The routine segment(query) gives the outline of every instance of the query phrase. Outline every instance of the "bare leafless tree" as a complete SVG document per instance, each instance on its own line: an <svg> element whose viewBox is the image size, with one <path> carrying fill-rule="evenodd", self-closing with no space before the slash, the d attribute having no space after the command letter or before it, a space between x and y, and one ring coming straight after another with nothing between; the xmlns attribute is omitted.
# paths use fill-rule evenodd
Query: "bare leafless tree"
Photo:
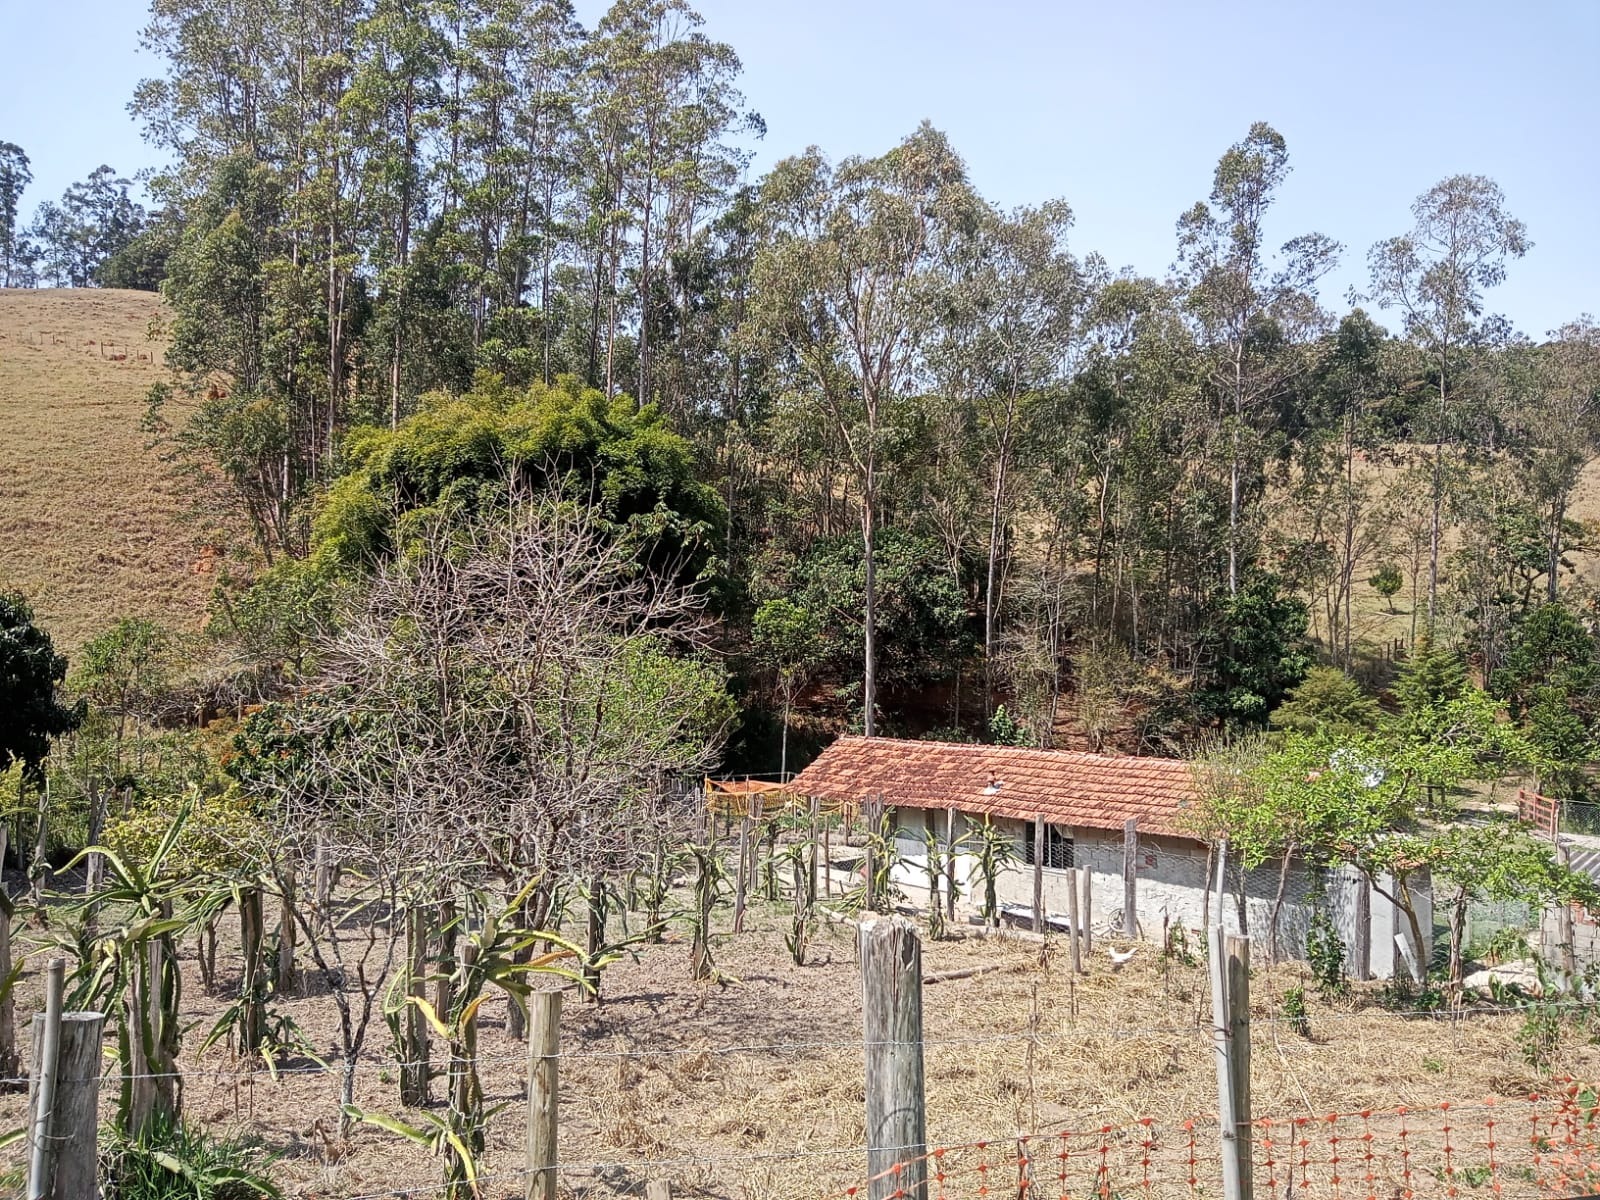
<svg viewBox="0 0 1600 1200"><path fill-rule="evenodd" d="M590 899L591 951L605 944L607 900L680 818L665 796L667 779L706 770L715 759L732 712L720 671L706 657L709 628L701 596L675 574L646 569L619 534L582 505L519 495L491 518L423 529L406 553L381 569L316 648L317 673L288 716L307 761L276 798L286 855L305 875L319 843L334 853L360 885L298 915L309 952L340 1004L343 1053L352 1062L398 966L414 969L416 946L401 956L402 908L431 910L470 889L496 886L514 894L536 879L524 916L530 929L559 926L558 895L578 893Z"/></svg>

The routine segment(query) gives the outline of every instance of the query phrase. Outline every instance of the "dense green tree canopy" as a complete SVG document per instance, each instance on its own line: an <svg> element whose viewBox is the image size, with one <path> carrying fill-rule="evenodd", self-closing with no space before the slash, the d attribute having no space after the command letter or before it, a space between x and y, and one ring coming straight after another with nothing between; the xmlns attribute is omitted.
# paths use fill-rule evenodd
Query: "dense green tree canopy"
<svg viewBox="0 0 1600 1200"><path fill-rule="evenodd" d="M66 678L68 660L56 651L49 634L37 625L32 609L20 594L0 592L0 772L19 762L26 774L37 773L50 750L51 740L71 731L82 720L82 708L65 706L58 697L58 688Z"/></svg>
<svg viewBox="0 0 1600 1200"><path fill-rule="evenodd" d="M695 578L710 567L725 534L725 516L718 495L698 479L691 444L668 428L661 414L622 395L612 400L566 376L552 386L536 382L520 390L486 375L461 396L437 395L395 429L365 428L354 431L345 445L346 472L329 490L312 526L313 557L346 568L366 568L396 553L438 521L466 518L504 504L509 492L544 491L593 507L618 535L628 538L653 565Z"/></svg>

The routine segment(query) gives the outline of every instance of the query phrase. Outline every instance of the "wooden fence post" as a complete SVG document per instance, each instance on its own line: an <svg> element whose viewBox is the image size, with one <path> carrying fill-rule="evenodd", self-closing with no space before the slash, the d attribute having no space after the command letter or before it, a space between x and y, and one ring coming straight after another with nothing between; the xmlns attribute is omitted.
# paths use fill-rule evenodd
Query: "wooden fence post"
<svg viewBox="0 0 1600 1200"><path fill-rule="evenodd" d="M1249 1062L1249 937L1225 934L1219 922L1208 931L1208 961L1213 1007L1213 1040L1216 1058L1223 1193L1225 1200L1251 1200L1251 1162Z"/></svg>
<svg viewBox="0 0 1600 1200"><path fill-rule="evenodd" d="M297 988L296 950L297 946L297 928L295 920L296 876L293 865L285 867L281 880L276 976L276 985L279 992L285 995L292 994Z"/></svg>
<svg viewBox="0 0 1600 1200"><path fill-rule="evenodd" d="M401 1014L402 1031L401 1042L404 1060L399 1065L400 1095L402 1103L411 1107L423 1107L429 1102L431 1078L428 1027L421 1009L414 1003L407 1003ZM405 988L407 999L426 1000L427 958L428 936L422 905L414 900L404 912L406 935L405 956Z"/></svg>
<svg viewBox="0 0 1600 1200"><path fill-rule="evenodd" d="M314 877L314 902L319 913L324 912L329 905L332 887L332 868L329 851L325 834L319 832L315 843Z"/></svg>
<svg viewBox="0 0 1600 1200"><path fill-rule="evenodd" d="M60 1015L53 1103L49 1120L48 1165L37 1195L42 1200L83 1200L97 1196L97 1143L101 1061L104 1014L96 1012L73 1012ZM39 1068L46 1017L42 1013L34 1016L35 1073Z"/></svg>
<svg viewBox="0 0 1600 1200"><path fill-rule="evenodd" d="M16 1050L14 989L5 989L0 998L0 1076L13 1077L20 1074L20 1056ZM12 970L11 923L14 907L2 882L0 882L0 981L9 978ZM0 871L3 871L5 840L2 821L0 824Z"/></svg>
<svg viewBox="0 0 1600 1200"><path fill-rule="evenodd" d="M1093 918L1092 883L1092 869L1086 866L1082 871L1082 891L1081 914L1082 952L1084 961L1087 962L1092 954L1093 938L1092 922Z"/></svg>
<svg viewBox="0 0 1600 1200"><path fill-rule="evenodd" d="M1138 851L1137 819L1128 819L1124 826L1123 871L1124 892L1123 921L1125 937L1131 940L1138 938L1136 875Z"/></svg>
<svg viewBox="0 0 1600 1200"><path fill-rule="evenodd" d="M832 893L832 877L831 832L832 823L830 814L824 814L822 830L823 864L822 879L823 897L830 897Z"/></svg>
<svg viewBox="0 0 1600 1200"><path fill-rule="evenodd" d="M914 926L901 918L873 918L860 925L859 952L863 980L868 1200L888 1200L892 1197L927 1200L924 1071L922 1039L922 971L920 941Z"/></svg>
<svg viewBox="0 0 1600 1200"><path fill-rule="evenodd" d="M266 1037L266 997L264 949L265 937L262 893L259 886L250 886L238 890L238 907L243 965L240 989L241 1017L239 1028L239 1054L250 1059L259 1052Z"/></svg>
<svg viewBox="0 0 1600 1200"><path fill-rule="evenodd" d="M669 1181L658 1179L647 1181L645 1187L645 1200L671 1200L671 1189Z"/></svg>
<svg viewBox="0 0 1600 1200"><path fill-rule="evenodd" d="M527 1187L526 1200L555 1200L557 1194L559 1057L562 992L542 991L529 994L529 1049L528 1120L526 1150Z"/></svg>
<svg viewBox="0 0 1600 1200"><path fill-rule="evenodd" d="M1251 938L1243 935L1225 935L1228 977L1229 1049L1233 1090L1240 1177L1241 1200L1249 1200L1253 1193L1253 1113L1251 1095L1251 1058L1249 1006Z"/></svg>
<svg viewBox="0 0 1600 1200"><path fill-rule="evenodd" d="M1572 906L1570 902L1559 902L1557 916L1557 935L1562 969L1569 981L1568 986L1574 986L1578 975ZM1556 857L1559 865L1570 869L1570 855L1568 846L1560 842L1557 834L1556 847Z"/></svg>
<svg viewBox="0 0 1600 1200"><path fill-rule="evenodd" d="M1068 872L1068 898L1069 942L1071 950L1071 969L1077 973L1081 973L1083 968L1083 934L1080 928L1079 871L1075 866Z"/></svg>
<svg viewBox="0 0 1600 1200"><path fill-rule="evenodd" d="M808 807L808 835L807 854L808 860L807 899L809 903L815 903L818 892L818 846L820 803L817 797L810 797Z"/></svg>
<svg viewBox="0 0 1600 1200"><path fill-rule="evenodd" d="M752 820L747 811L740 825L736 879L735 908L733 923L733 932L738 933L743 931L747 897Z"/></svg>
<svg viewBox="0 0 1600 1200"><path fill-rule="evenodd" d="M1354 911L1353 959L1352 972L1357 981L1371 980L1371 886L1365 875L1357 875Z"/></svg>
<svg viewBox="0 0 1600 1200"><path fill-rule="evenodd" d="M29 1159L27 1200L44 1200L53 1184L58 1148L53 1124L58 1074L65 972L65 958L51 959L47 967L45 1011L34 1018L34 1046L29 1128Z"/></svg>
<svg viewBox="0 0 1600 1200"><path fill-rule="evenodd" d="M1046 934L1043 892L1043 872L1045 859L1047 855L1047 828L1043 815L1037 815L1034 822L1033 905L1032 917L1034 930L1042 935Z"/></svg>

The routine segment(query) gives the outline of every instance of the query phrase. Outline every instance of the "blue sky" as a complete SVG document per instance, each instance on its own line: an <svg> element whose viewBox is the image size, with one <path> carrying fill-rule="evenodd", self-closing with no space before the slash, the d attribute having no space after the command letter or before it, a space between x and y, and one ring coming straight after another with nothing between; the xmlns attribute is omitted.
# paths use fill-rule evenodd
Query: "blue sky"
<svg viewBox="0 0 1600 1200"><path fill-rule="evenodd" d="M983 192L1007 206L1063 196L1077 212L1076 248L1099 251L1113 264L1160 275L1172 260L1174 219L1207 191L1215 159L1257 119L1268 120L1286 136L1294 169L1271 220L1277 241L1315 229L1346 244L1343 266L1324 286L1324 300L1339 307L1348 288L1365 282L1364 255L1372 241L1406 230L1414 196L1447 174L1470 171L1495 177L1535 243L1490 304L1535 336L1585 311L1600 313L1600 0L1340 0L1132 0L958 3L953 0L700 0L708 34L732 44L745 60L744 91L770 128L753 170L814 143L835 156L882 151L926 117L949 134ZM126 173L157 161L124 109L134 83L157 66L135 46L145 7L137 0L0 0L0 43L8 46L0 87L0 139L21 143L35 162L28 209L104 161ZM600 0L579 0L580 15L591 23L604 8Z"/></svg>

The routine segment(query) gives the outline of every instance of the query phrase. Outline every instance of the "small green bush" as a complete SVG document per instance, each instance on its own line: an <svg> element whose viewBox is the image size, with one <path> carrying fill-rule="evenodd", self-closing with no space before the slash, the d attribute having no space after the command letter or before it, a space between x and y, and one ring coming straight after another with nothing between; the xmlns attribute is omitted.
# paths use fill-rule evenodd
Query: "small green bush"
<svg viewBox="0 0 1600 1200"><path fill-rule="evenodd" d="M1307 958L1318 986L1326 995L1342 991L1346 985L1345 970L1345 947L1336 927L1325 911L1318 909L1312 915L1306 938Z"/></svg>
<svg viewBox="0 0 1600 1200"><path fill-rule="evenodd" d="M176 1125L132 1139L111 1132L101 1149L104 1200L278 1200L282 1194L267 1173L273 1158L252 1141L217 1136L191 1125Z"/></svg>
<svg viewBox="0 0 1600 1200"><path fill-rule="evenodd" d="M164 865L170 877L211 877L244 873L267 860L267 840L264 827L241 796L199 796L190 801L192 813ZM105 846L131 865L144 867L170 828L178 805L150 802L108 822L103 838Z"/></svg>
<svg viewBox="0 0 1600 1200"><path fill-rule="evenodd" d="M1285 992L1283 1003L1283 1013L1291 1029L1302 1038L1310 1039L1311 1035L1310 1016L1306 1001L1305 989L1303 985L1295 985Z"/></svg>

